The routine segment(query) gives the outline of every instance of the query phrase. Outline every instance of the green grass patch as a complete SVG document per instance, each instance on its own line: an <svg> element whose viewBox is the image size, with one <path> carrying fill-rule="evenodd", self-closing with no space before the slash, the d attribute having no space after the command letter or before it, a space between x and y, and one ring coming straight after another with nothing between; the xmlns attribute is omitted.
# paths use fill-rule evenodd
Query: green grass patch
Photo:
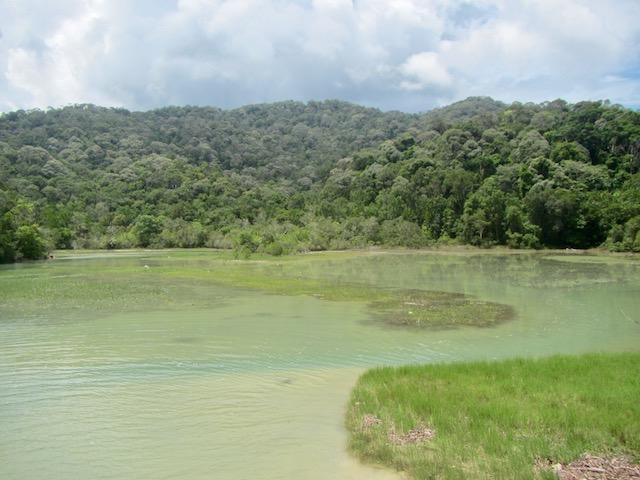
<svg viewBox="0 0 640 480"><path fill-rule="evenodd" d="M413 479L555 479L552 470L536 469L534 465L541 462L569 463L586 452L603 455L628 455L637 462L640 456L640 354L622 354L595 354L569 357L565 356L538 359L383 368L368 371L359 380L351 396L346 421L350 436L350 449L363 461L385 465L405 472ZM419 433L426 430L435 432L432 438L422 442L398 444L393 438Z"/></svg>

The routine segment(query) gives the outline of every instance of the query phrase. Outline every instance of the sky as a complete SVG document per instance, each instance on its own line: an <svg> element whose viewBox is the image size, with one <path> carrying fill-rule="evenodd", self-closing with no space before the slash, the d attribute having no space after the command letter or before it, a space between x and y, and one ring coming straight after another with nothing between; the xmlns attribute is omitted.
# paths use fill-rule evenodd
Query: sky
<svg viewBox="0 0 640 480"><path fill-rule="evenodd" d="M571 102L604 98L636 109L640 104L640 0L106 0L0 0L0 111L63 106L80 102L142 110L170 105L207 105L225 108L272 101L340 99L386 110L423 111L471 96L485 95L504 101L538 102L562 98Z"/></svg>

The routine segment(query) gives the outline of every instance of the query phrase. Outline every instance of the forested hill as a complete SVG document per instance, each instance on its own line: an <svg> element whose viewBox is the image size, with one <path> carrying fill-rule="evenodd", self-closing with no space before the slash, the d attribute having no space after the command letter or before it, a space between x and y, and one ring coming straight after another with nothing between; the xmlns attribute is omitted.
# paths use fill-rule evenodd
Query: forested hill
<svg viewBox="0 0 640 480"><path fill-rule="evenodd" d="M616 250L640 250L640 113L602 102L523 104L506 105L487 98L473 98L421 115L386 112L336 101L255 105L233 110L196 107L172 107L146 112L82 105L44 111L11 112L0 116L0 259L38 258L49 248L203 247L235 248L243 256L257 250L277 254L296 250L359 247L373 244L415 246L454 242L482 245L506 244L515 247L591 247L603 245Z"/></svg>

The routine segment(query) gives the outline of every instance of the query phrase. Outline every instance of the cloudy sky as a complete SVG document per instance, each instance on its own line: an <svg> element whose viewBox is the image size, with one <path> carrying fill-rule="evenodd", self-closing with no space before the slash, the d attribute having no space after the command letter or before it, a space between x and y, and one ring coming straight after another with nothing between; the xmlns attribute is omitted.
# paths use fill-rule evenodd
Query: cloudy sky
<svg viewBox="0 0 640 480"><path fill-rule="evenodd" d="M166 105L212 105L227 108L246 104L290 99L301 100L337 98L389 110L422 111L473 95L488 95L501 100L542 101L561 97L568 100L603 99L636 107L640 104L640 0L128 0L0 0L0 111L88 102L143 110Z"/></svg>

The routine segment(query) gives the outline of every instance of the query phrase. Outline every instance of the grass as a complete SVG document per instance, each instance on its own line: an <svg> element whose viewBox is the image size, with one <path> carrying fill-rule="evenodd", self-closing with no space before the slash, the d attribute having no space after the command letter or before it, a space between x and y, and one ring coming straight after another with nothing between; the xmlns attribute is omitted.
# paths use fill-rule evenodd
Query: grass
<svg viewBox="0 0 640 480"><path fill-rule="evenodd" d="M538 460L569 463L586 452L603 455L628 454L637 462L640 456L640 354L621 354L594 354L570 357L564 356L538 359L383 368L368 371L359 380L351 396L347 414L347 426L350 433L350 448L361 460L394 468L415 479L554 479L552 470L533 468ZM389 431L402 435L423 427L435 430L434 438L422 443L398 445L390 441Z"/></svg>

